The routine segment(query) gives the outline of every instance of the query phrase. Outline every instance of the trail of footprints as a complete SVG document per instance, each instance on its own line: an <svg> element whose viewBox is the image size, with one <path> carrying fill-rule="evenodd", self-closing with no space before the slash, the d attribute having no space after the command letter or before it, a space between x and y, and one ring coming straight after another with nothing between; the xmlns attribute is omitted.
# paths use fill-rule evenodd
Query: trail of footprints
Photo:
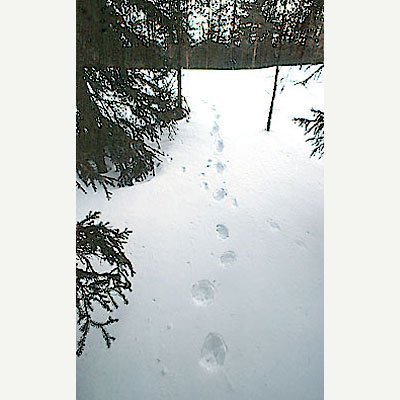
<svg viewBox="0 0 400 400"><path fill-rule="evenodd" d="M200 353L199 364L207 371L211 373L216 371L224 365L228 348L221 334L214 332L210 332L205 338ZM213 282L207 279L202 279L193 284L190 291L193 304L198 307L205 307L209 306L213 303L216 296L216 288ZM219 133L219 126L218 121L220 114L216 113L213 125L209 134L215 138L215 151L217 155L222 155L224 148L224 142ZM234 265L237 260L237 256L234 250L227 250L221 254L219 258L220 266L228 269ZM220 202L228 196L228 191L225 186L225 181L210 195L215 201ZM218 239L225 241L231 236L228 227L222 223L215 226L215 232ZM217 176L222 177L227 165L220 160L213 164L213 158L207 160L206 169L214 165ZM271 218L266 221L272 231L278 232L282 230L280 224ZM295 244L300 247L305 248L307 247L304 241L296 239ZM208 182L204 180L201 184L204 190L209 191L210 187ZM236 197L231 199L233 207L239 207ZM160 371L163 376L168 375L168 369L165 367ZM167 324L167 330L171 330L173 327L172 323ZM201 177L205 178L206 174L202 171ZM217 109L213 105L212 109L215 113ZM186 167L182 167L182 172L186 171ZM186 263L190 264L190 260Z"/></svg>
<svg viewBox="0 0 400 400"><path fill-rule="evenodd" d="M205 339L201 349L200 360L200 365L210 372L214 371L224 365L226 355L228 348L222 336L218 333L210 332ZM205 307L213 303L216 293L216 289L213 283L206 279L197 282L192 285L191 292L192 301L196 306ZM224 142L219 133L219 128L218 119L221 117L216 113L212 129L209 134L215 138L215 150L217 154L222 154L224 150ZM235 263L237 258L236 253L232 250L227 250L219 258L220 265L225 268L229 268ZM231 236L228 227L223 224L216 224L215 231L217 238L225 241ZM220 202L228 196L228 191L225 186L221 185L211 194L212 198L216 201ZM222 176L226 168L226 164L219 159L215 164L215 170L218 176ZM202 185L205 190L209 190L209 183L203 180ZM206 167L209 168L213 165L213 161L210 157L207 161ZM237 199L233 198L232 201L233 206L238 207ZM215 105L212 110L216 112ZM205 176L204 171L201 176Z"/></svg>
<svg viewBox="0 0 400 400"><path fill-rule="evenodd" d="M221 334L214 332L210 332L205 339L200 354L200 364L207 372L214 372L224 365L226 355L228 348ZM202 307L206 307L212 304L216 295L216 289L213 283L206 279L197 282L192 285L191 292L193 303L197 306ZM221 155L224 150L224 142L219 133L219 123L218 125L219 114L216 114L212 129L210 135L215 137L215 147L216 153ZM228 250L221 254L219 258L220 265L224 268L229 268L233 266L237 260L237 256L234 250ZM231 236L228 227L223 224L217 224L215 228L216 236L220 239L225 241ZM225 186L225 181L223 184L212 193L212 197L215 201L220 202L228 196L228 191ZM219 160L215 163L215 169L219 177L222 176L226 168L226 164ZM272 231L278 232L282 230L280 224L272 219L268 219L267 223ZM306 248L306 244L302 240L298 240L294 243L300 247ZM213 165L213 161L210 157L207 161L206 167L209 168ZM209 190L209 183L203 180L202 184L205 190ZM232 206L239 207L236 198L232 198ZM215 106L212 111L216 112ZM201 176L205 177L204 171Z"/></svg>
<svg viewBox="0 0 400 400"><path fill-rule="evenodd" d="M217 154L222 154L225 146L224 142L219 133L220 128L218 122L220 115L216 113L212 128L210 132L211 136L215 137L215 150ZM223 186L225 183L224 181L223 184L215 190L212 194L213 200L220 201L228 197L228 193L227 189ZM215 169L218 174L222 175L226 168L226 164L219 160L215 164ZM209 189L209 185L207 181L202 181L202 186L207 192ZM211 158L207 160L206 168L210 168L213 164L213 160ZM233 207L238 207L237 199L231 198ZM215 113L216 111L215 105L213 106L212 109ZM205 177L206 174L202 171L201 176Z"/></svg>
<svg viewBox="0 0 400 400"><path fill-rule="evenodd" d="M214 332L210 332L206 337L201 348L199 364L208 372L214 372L224 365L226 355L228 348L221 334ZM199 307L206 307L212 304L216 295L216 289L214 284L207 279L203 279L193 284L191 288L191 295L193 303ZM218 121L220 115L216 114L213 126L210 135L216 137L215 145L215 149L218 154L222 154L224 150L224 142L219 133L219 126ZM229 268L236 262L237 256L234 250L228 250L221 254L219 258L220 264L223 268ZM217 224L215 230L217 238L225 241L231 236L228 227L223 224ZM212 194L213 199L219 202L228 196L228 192L226 188L221 185ZM218 175L222 176L226 168L226 164L219 160L215 164L215 169ZM276 231L281 231L281 225L272 219L268 219L267 222L271 230ZM200 184L207 192L210 188L208 182L204 181ZM307 247L303 241L297 239L296 245L300 247ZM213 159L208 159L206 165L207 169L213 165ZM236 198L232 198L232 204L235 208L239 206ZM169 371L164 367L160 372L164 377ZM167 330L171 330L173 327L171 322L167 326ZM206 175L203 171L200 175L204 178ZM182 167L182 172L186 171L186 167ZM215 106L212 106L212 110L216 112ZM186 263L190 264L190 260Z"/></svg>

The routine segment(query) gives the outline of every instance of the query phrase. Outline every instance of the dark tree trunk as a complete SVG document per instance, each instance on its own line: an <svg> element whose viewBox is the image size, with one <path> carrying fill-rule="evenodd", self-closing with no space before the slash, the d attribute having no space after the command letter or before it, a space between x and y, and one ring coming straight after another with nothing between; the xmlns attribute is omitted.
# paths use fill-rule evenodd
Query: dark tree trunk
<svg viewBox="0 0 400 400"><path fill-rule="evenodd" d="M272 116L275 98L277 89L278 77L279 71L279 67L277 66L276 68L274 82L273 92L270 106L267 125L267 129L268 133L270 131Z"/></svg>
<svg viewBox="0 0 400 400"><path fill-rule="evenodd" d="M178 108L182 109L182 68L180 68L177 70L177 74L178 92Z"/></svg>
<svg viewBox="0 0 400 400"><path fill-rule="evenodd" d="M178 0L177 3L177 30L178 50L177 71L178 96L178 108L182 110L182 67L181 56L182 54L181 49L182 45L181 28L182 21L181 20L181 13L180 0Z"/></svg>

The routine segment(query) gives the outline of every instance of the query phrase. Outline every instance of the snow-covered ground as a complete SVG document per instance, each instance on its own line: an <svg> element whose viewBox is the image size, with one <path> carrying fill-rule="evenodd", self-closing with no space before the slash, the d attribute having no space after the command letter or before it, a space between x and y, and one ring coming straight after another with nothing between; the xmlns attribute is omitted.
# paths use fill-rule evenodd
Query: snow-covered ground
<svg viewBox="0 0 400 400"><path fill-rule="evenodd" d="M291 121L292 117L309 115L310 107L323 107L323 84L312 81L309 89L287 83L292 78L308 75L292 68L282 93L277 96L270 133L265 131L275 69L243 71L184 71L183 90L191 109L190 122L180 121L178 134L173 142L165 142L163 149L168 155L153 179L131 187L114 190L111 201L107 201L103 193L85 195L78 193L76 217L81 218L90 210L102 210L102 219L119 228L129 227L133 232L126 249L135 266L134 290L129 296L130 304L119 309L115 315L121 320L109 330L118 338L108 350L99 332L91 332L85 353L77 362L77 400L321 400L323 396L323 161L309 157L312 148L304 141L303 131ZM287 76L290 68L282 68L281 77Z"/></svg>

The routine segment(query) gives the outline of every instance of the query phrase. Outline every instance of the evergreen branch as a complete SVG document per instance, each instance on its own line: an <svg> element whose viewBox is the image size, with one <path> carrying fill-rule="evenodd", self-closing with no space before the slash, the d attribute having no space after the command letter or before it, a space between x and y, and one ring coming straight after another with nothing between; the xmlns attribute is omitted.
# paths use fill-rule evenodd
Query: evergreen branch
<svg viewBox="0 0 400 400"><path fill-rule="evenodd" d="M303 118L295 118L292 120L305 130L306 142L310 142L313 148L312 152L310 157L314 156L319 155L319 158L322 158L324 154L324 112L320 110L310 109L314 116L315 117L311 119Z"/></svg>
<svg viewBox="0 0 400 400"><path fill-rule="evenodd" d="M318 79L321 74L324 67L324 65L321 65L308 76L308 77L301 81L296 82L294 85L298 85L300 84L304 86L308 86L307 85L311 79Z"/></svg>
<svg viewBox="0 0 400 400"><path fill-rule="evenodd" d="M121 299L125 305L129 303L126 293L132 291L132 285L131 280L135 273L131 262L124 253L124 246L132 232L127 229L122 230L111 227L108 222L99 221L100 213L90 211L87 216L76 224L76 304L78 329L81 333L77 343L77 355L79 356L83 353L89 332L92 327L100 330L107 346L110 347L115 338L108 333L107 328L118 320L110 316L104 321L97 321L94 316L96 305L106 312L111 313L119 307L117 299ZM104 272L97 271L92 262L96 259L109 264L112 268Z"/></svg>

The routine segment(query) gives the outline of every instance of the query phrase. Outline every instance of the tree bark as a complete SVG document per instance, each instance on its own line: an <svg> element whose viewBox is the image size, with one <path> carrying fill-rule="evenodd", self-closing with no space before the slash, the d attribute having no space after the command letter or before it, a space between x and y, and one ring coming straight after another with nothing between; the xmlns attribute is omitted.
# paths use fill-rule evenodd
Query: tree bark
<svg viewBox="0 0 400 400"><path fill-rule="evenodd" d="M182 45L181 24L181 13L180 0L177 0L177 27L178 25L177 31L178 49L177 70L178 95L178 108L182 110L182 62L181 58L182 54L181 48L182 50Z"/></svg>
<svg viewBox="0 0 400 400"><path fill-rule="evenodd" d="M267 128L268 133L270 130L272 117L274 104L277 88L278 78L279 70L279 66L276 67L274 82L273 92L268 117Z"/></svg>

